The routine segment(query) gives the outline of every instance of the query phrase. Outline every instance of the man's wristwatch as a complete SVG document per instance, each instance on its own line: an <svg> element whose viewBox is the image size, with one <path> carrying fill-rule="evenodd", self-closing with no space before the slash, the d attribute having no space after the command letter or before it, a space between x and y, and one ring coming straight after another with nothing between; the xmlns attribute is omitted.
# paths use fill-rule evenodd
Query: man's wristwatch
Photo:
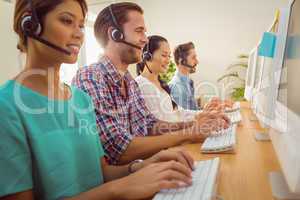
<svg viewBox="0 0 300 200"><path fill-rule="evenodd" d="M129 174L133 173L134 172L132 168L133 165L137 163L141 163L144 161L140 159L136 159L138 160L135 160L131 162L130 163L128 166L128 170Z"/></svg>

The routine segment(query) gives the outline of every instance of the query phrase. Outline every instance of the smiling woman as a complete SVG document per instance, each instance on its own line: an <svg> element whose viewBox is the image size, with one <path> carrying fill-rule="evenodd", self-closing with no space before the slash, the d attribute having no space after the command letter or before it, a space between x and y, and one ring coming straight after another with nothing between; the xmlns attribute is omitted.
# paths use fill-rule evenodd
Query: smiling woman
<svg viewBox="0 0 300 200"><path fill-rule="evenodd" d="M141 91L147 107L150 112L157 118L164 121L179 122L188 121L192 121L198 113L197 111L185 110L176 104L172 99L170 95L170 89L166 82L161 79L159 75L166 72L170 62L170 57L171 51L167 40L161 36L155 35L148 37L148 44L144 47L143 52L143 61L137 64L137 73L139 76L135 79L138 84Z"/></svg>

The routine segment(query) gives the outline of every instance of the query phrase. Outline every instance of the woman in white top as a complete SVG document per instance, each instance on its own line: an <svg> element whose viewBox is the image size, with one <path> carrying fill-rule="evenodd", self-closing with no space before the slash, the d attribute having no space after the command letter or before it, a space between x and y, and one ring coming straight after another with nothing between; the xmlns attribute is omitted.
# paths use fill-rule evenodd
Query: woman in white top
<svg viewBox="0 0 300 200"><path fill-rule="evenodd" d="M168 86L164 81L160 79L159 74L164 73L167 71L170 60L171 51L167 40L160 36L155 35L148 37L149 43L143 48L143 62L137 65L137 72L139 76L135 79L139 86L148 108L154 115L157 118L164 121L170 121L174 122L185 121L192 121L199 111L185 110L177 105L171 98L170 94L170 90Z"/></svg>

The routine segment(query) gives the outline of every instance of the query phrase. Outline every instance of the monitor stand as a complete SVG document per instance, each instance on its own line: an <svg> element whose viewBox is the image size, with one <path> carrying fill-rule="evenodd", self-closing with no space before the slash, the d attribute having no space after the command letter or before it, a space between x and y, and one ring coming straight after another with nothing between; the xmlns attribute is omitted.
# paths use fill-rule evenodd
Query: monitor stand
<svg viewBox="0 0 300 200"><path fill-rule="evenodd" d="M270 141L270 138L268 133L263 132L259 132L255 134L255 139L258 141Z"/></svg>
<svg viewBox="0 0 300 200"><path fill-rule="evenodd" d="M300 200L300 194L291 193L286 182L282 173L273 171L269 173L269 180L271 184L272 194L275 199L276 197L276 200Z"/></svg>
<svg viewBox="0 0 300 200"><path fill-rule="evenodd" d="M267 126L263 123L259 123L260 125L264 130L265 131L257 132L255 135L255 139L258 141L270 141L270 137L268 133L269 127Z"/></svg>

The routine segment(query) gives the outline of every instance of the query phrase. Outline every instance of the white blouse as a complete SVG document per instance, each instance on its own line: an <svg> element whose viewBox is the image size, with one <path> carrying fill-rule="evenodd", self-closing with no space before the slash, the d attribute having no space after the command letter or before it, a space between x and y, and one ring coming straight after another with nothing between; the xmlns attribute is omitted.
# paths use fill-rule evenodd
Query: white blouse
<svg viewBox="0 0 300 200"><path fill-rule="evenodd" d="M140 75L140 76L136 77L135 79L138 84L142 94L145 100L146 105L150 112L158 119L163 121L172 122L181 122L192 121L197 113L199 113L199 111L187 110L182 109L184 108L178 107L179 108L174 110L172 104L171 98L170 96L166 91L159 88L154 84L146 78Z"/></svg>

